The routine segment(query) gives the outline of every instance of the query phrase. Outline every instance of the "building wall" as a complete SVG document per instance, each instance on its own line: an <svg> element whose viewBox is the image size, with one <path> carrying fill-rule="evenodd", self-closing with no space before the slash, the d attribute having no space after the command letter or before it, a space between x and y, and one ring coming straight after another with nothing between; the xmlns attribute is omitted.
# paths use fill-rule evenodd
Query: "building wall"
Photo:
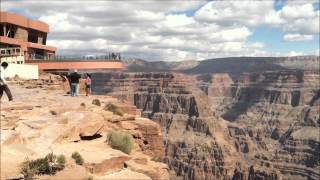
<svg viewBox="0 0 320 180"><path fill-rule="evenodd" d="M18 27L14 38L16 39L20 39L24 41L28 41L28 30L24 28Z"/></svg>
<svg viewBox="0 0 320 180"><path fill-rule="evenodd" d="M5 12L0 12L0 48L5 48L20 47L23 51L25 56L25 60L31 59L32 55L28 50L32 49L37 53L33 55L34 59L48 59L55 54L56 48L52 46L46 46L47 36L48 31L49 33L49 25L41 21L29 19L25 17L15 13ZM12 58L6 59L6 61L12 62L21 61L19 60L14 60L21 57Z"/></svg>
<svg viewBox="0 0 320 180"><path fill-rule="evenodd" d="M23 27L28 28L35 29L42 32L49 32L49 25L41 21L29 19L25 17L15 13L5 12L0 12L0 23L4 23L13 24Z"/></svg>
<svg viewBox="0 0 320 180"><path fill-rule="evenodd" d="M38 67L37 65L33 65L17 64L9 64L9 65L5 71L6 77L10 77L11 78L16 76L17 75L20 77L18 78L29 79L38 79L39 77L39 72Z"/></svg>

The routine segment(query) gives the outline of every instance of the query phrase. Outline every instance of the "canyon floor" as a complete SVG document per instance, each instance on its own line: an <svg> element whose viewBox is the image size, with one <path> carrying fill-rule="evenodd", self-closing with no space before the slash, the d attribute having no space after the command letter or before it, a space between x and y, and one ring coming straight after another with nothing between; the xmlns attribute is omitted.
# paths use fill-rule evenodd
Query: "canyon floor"
<svg viewBox="0 0 320 180"><path fill-rule="evenodd" d="M168 166L154 159L162 157L164 152L162 136L160 126L156 123L148 119L140 117L139 111L135 107L119 101L109 96L93 96L87 97L83 95L76 97L72 97L66 94L61 85L57 80L47 75L46 79L34 81L14 81L9 84L15 100L9 103L4 95L1 104L1 179L22 179L23 175L20 172L20 164L27 159L31 160L44 157L47 153L53 153L57 155L63 154L66 158L66 167L61 171L52 176L45 175L35 177L41 179L140 179L169 179ZM134 138L134 147L131 153L127 154L115 149L112 149L106 141L108 133L113 130L118 130L132 134ZM105 105L111 103L116 105L124 112L123 116L114 115L113 113L104 109ZM82 166L75 163L71 157L71 154L76 151L84 158L84 163ZM98 99L101 106L92 103L94 99Z"/></svg>

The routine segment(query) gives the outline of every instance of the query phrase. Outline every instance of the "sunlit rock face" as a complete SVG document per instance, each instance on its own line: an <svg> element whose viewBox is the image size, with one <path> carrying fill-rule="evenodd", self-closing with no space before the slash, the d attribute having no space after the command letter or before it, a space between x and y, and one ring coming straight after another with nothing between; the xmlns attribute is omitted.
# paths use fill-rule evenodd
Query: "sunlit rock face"
<svg viewBox="0 0 320 180"><path fill-rule="evenodd" d="M164 160L175 173L171 178L196 179L312 179L318 179L320 175L318 170L320 165L319 153L320 149L320 142L319 138L320 126L319 110L320 106L320 80L319 71L311 66L312 62L318 63L320 59L307 57L306 64L301 64L298 58L288 58L272 60L271 64L263 59L260 63L268 64L265 69L258 61L254 66L260 68L255 70L242 64L239 70L224 66L221 71L214 70L206 72L211 67L209 62L205 62L207 65L205 73L198 72L191 75L169 72L142 72L98 74L93 75L96 93L108 94L133 104L141 110L142 116L147 117L157 122L161 125L164 138L165 151ZM193 71L202 67L203 62L182 71ZM280 67L275 69L270 65ZM222 64L216 62L212 64Z"/></svg>
<svg viewBox="0 0 320 180"><path fill-rule="evenodd" d="M33 177L36 179L50 179L54 180L69 179L123 179L129 177L133 179L169 179L169 175L168 166L160 161L165 153L163 142L163 136L159 124L147 118L143 118L135 106L119 101L112 97L104 95L100 96L94 95L88 97L81 93L76 98L66 94L69 89L64 89L66 82L64 77L50 74L40 75L40 80L31 80L27 81L21 80L9 81L9 86L14 94L14 101L10 102L2 99L0 116L1 126L1 170L0 174L2 179L24 179L20 169L21 163L27 160L33 160L44 157L49 153L53 153L56 155L64 155L66 163L64 169L53 175L43 175ZM132 150L130 154L125 153L113 147L107 140L109 134L114 131L120 131L132 137ZM71 156L74 152L78 152L82 157L84 162L82 166L76 164ZM106 108L110 103L121 111L122 115L114 113Z"/></svg>

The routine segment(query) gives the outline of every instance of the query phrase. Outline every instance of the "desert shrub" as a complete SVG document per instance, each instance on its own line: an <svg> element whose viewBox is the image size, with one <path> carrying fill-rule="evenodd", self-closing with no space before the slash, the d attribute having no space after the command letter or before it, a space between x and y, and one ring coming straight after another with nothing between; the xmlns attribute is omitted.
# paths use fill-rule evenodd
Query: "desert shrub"
<svg viewBox="0 0 320 180"><path fill-rule="evenodd" d="M30 162L31 161L28 160L24 161L22 164L21 162L20 168L20 172L24 177L25 180L31 180L33 177L37 172L36 172L37 170L36 169L32 169L30 166Z"/></svg>
<svg viewBox="0 0 320 180"><path fill-rule="evenodd" d="M49 163L48 159L44 158L38 158L40 159L33 160L29 162L29 165L31 169L35 169L36 174L42 175L47 174L51 175L56 173L54 171L52 168Z"/></svg>
<svg viewBox="0 0 320 180"><path fill-rule="evenodd" d="M116 149L128 154L132 151L133 147L133 139L132 135L124 132L117 131L113 131L109 133L108 136L107 140L109 144L110 144L113 149Z"/></svg>
<svg viewBox="0 0 320 180"><path fill-rule="evenodd" d="M86 108L86 104L83 102L79 105L83 108Z"/></svg>
<svg viewBox="0 0 320 180"><path fill-rule="evenodd" d="M78 152L74 152L74 154L73 152L71 157L75 160L75 163L79 165L83 165L84 161L82 157Z"/></svg>
<svg viewBox="0 0 320 180"><path fill-rule="evenodd" d="M44 158L40 158L33 160L28 160L28 159L22 163L21 162L20 169L20 173L23 174L24 178L27 179L33 179L31 178L35 175L54 175L56 172L61 170L64 169L64 162L63 164L60 157L64 155L60 155L57 159L56 157L57 156L52 153L48 153Z"/></svg>
<svg viewBox="0 0 320 180"><path fill-rule="evenodd" d="M52 110L50 110L50 113L53 115L57 115L58 113L56 111Z"/></svg>
<svg viewBox="0 0 320 180"><path fill-rule="evenodd" d="M52 153L50 153L46 155L45 158L48 162L53 163L55 162L56 158L56 156Z"/></svg>
<svg viewBox="0 0 320 180"><path fill-rule="evenodd" d="M123 116L123 113L116 105L112 104L107 104L105 108L107 110L112 112L117 115L122 116Z"/></svg>
<svg viewBox="0 0 320 180"><path fill-rule="evenodd" d="M92 104L99 106L101 106L101 103L99 99L94 99L92 102Z"/></svg>
<svg viewBox="0 0 320 180"><path fill-rule="evenodd" d="M56 161L58 166L62 168L66 167L65 166L65 164L66 160L64 159L66 159L64 155L60 155L58 156Z"/></svg>

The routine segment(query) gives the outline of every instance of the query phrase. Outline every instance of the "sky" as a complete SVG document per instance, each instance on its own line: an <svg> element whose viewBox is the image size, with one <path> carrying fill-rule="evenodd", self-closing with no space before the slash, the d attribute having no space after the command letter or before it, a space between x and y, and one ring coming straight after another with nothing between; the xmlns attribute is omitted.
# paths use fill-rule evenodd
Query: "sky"
<svg viewBox="0 0 320 180"><path fill-rule="evenodd" d="M49 24L50 30L46 44L58 47L57 55L103 55L110 52L119 52L124 56L130 58L139 58L151 61L170 61L199 60L222 57L251 56L284 56L319 55L319 0L268 0L252 1L228 0L224 1L180 0L120 0L116 1L96 0L80 0L76 1L64 0L1 0L1 11L15 12L33 19L41 20Z"/></svg>

